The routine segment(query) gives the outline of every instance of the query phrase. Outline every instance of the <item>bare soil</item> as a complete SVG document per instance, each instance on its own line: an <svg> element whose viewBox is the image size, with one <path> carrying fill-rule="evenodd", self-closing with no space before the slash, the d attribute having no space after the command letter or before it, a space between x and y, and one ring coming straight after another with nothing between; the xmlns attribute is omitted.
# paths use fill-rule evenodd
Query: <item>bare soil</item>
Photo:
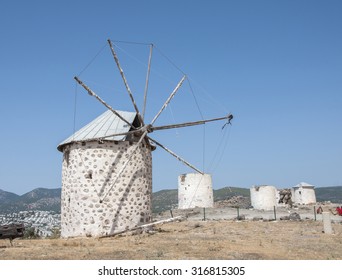
<svg viewBox="0 0 342 280"><path fill-rule="evenodd" d="M5 260L54 260L58 259L69 260L97 259L144 260L198 260L205 259L264 260L323 260L342 259L342 223L338 221L332 224L334 234L324 234L322 221L316 221L307 219L299 221L258 221L246 220L242 221L232 220L205 220L188 218L187 220L154 226L152 232L135 234L129 233L118 236L98 239L94 238L49 239L29 240L14 239L12 247L9 240L0 240L0 259Z"/></svg>

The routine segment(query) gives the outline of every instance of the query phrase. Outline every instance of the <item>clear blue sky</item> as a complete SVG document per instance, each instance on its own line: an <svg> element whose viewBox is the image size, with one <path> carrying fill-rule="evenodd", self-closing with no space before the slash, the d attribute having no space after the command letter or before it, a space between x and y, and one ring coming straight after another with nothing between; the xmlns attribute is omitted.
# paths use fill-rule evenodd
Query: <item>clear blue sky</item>
<svg viewBox="0 0 342 280"><path fill-rule="evenodd" d="M183 75L161 54L166 55L174 64L189 76L190 84L186 83L159 120L157 125L186 121L222 116L230 112L234 114L233 125L222 130L222 122L194 128L152 133L155 138L197 166L212 174L215 189L226 186L250 187L255 184L271 184L280 188L292 186L302 181L321 186L342 185L342 1L148 1L2 1L0 8L1 43L0 62L0 114L1 134L0 189L21 194L38 187L56 188L61 186L61 171L62 155L55 147L74 132L75 95L77 90L76 130L104 111L103 107L76 86L73 77L78 74L116 109L134 110L124 90L108 48L103 49L93 63L82 72L86 66L106 43L106 39L153 43L158 47L154 52L147 119L151 119ZM127 77L140 106L148 51L147 46L118 44ZM177 187L177 176L191 171L160 148L153 152L153 191ZM200 108L199 113L193 93Z"/></svg>

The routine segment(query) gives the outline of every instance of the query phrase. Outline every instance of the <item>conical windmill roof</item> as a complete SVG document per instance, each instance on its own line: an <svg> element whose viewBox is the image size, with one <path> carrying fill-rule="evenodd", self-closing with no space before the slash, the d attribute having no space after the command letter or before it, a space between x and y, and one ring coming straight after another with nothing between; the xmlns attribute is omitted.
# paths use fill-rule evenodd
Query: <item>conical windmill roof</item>
<svg viewBox="0 0 342 280"><path fill-rule="evenodd" d="M112 112L109 110L99 116L88 124L83 127L58 145L57 149L62 152L62 147L67 144L75 142L89 141L89 140L102 138L110 135L129 132L130 126L118 117ZM117 109L118 114L122 116L127 121L132 124L137 114L134 112L118 111ZM119 141L123 141L126 137L126 135L119 136L115 136L107 137L106 140Z"/></svg>

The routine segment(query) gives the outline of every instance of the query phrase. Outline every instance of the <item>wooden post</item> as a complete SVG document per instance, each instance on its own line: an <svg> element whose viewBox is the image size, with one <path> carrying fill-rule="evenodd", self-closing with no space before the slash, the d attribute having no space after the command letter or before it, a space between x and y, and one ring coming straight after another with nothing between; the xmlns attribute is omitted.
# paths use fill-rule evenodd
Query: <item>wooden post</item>
<svg viewBox="0 0 342 280"><path fill-rule="evenodd" d="M205 208L203 208L203 212L204 218L203 220L205 221L206 219L206 215Z"/></svg>
<svg viewBox="0 0 342 280"><path fill-rule="evenodd" d="M171 218L173 218L173 216L172 209L170 209Z"/></svg>
<svg viewBox="0 0 342 280"><path fill-rule="evenodd" d="M314 220L317 221L316 210L316 206L314 206Z"/></svg>
<svg viewBox="0 0 342 280"><path fill-rule="evenodd" d="M237 217L238 221L240 217L239 214L239 207L237 207Z"/></svg>
<svg viewBox="0 0 342 280"><path fill-rule="evenodd" d="M277 219L276 214L276 206L274 206L274 220L276 220Z"/></svg>

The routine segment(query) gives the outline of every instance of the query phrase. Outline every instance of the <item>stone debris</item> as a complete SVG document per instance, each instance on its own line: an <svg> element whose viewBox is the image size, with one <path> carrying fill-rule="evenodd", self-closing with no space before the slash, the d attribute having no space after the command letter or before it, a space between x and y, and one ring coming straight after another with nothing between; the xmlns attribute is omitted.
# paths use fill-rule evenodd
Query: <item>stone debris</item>
<svg viewBox="0 0 342 280"><path fill-rule="evenodd" d="M300 215L298 213L294 212L287 216L284 216L280 217L280 220L287 220L296 221L300 221L301 219Z"/></svg>
<svg viewBox="0 0 342 280"><path fill-rule="evenodd" d="M293 202L292 200L292 196L291 189L283 189L279 191L279 199L278 203L280 204L282 203L288 205L292 207Z"/></svg>
<svg viewBox="0 0 342 280"><path fill-rule="evenodd" d="M261 216L256 216L255 218L254 216L252 220L255 221L262 221L263 219L263 217Z"/></svg>
<svg viewBox="0 0 342 280"><path fill-rule="evenodd" d="M240 196L233 196L229 198L227 198L227 199L214 202L214 208L218 208L233 207L247 208L251 207L250 199L248 197Z"/></svg>

